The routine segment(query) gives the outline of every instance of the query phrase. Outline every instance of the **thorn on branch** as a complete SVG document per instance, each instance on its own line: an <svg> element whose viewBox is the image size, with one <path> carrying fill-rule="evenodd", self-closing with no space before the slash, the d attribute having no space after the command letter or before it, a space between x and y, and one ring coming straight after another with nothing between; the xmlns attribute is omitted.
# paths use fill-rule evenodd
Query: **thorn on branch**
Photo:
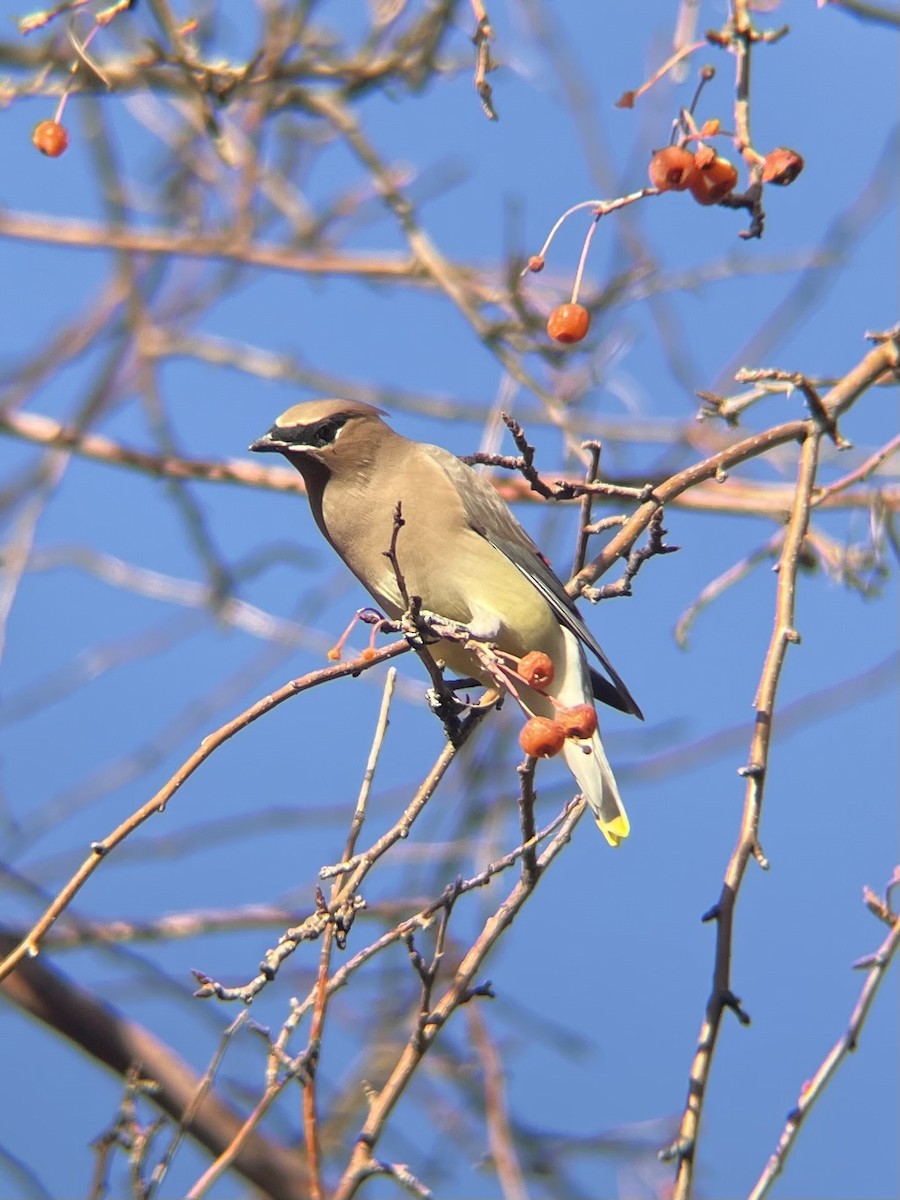
<svg viewBox="0 0 900 1200"><path fill-rule="evenodd" d="M737 768L737 774L743 778L754 779L758 779L763 777L765 773L765 766L760 763L751 763Z"/></svg>
<svg viewBox="0 0 900 1200"><path fill-rule="evenodd" d="M192 994L196 998L209 998L216 995L216 986L211 977L198 970L195 969L190 972L201 986Z"/></svg>
<svg viewBox="0 0 900 1200"><path fill-rule="evenodd" d="M692 1160L695 1148L695 1139L691 1137L681 1137L658 1152L658 1159L663 1162L675 1161L679 1162Z"/></svg>
<svg viewBox="0 0 900 1200"><path fill-rule="evenodd" d="M770 869L770 863L763 851L760 842L756 838L751 848L751 852L758 865L762 870L767 871Z"/></svg>
<svg viewBox="0 0 900 1200"><path fill-rule="evenodd" d="M882 969L886 964L886 958L884 954L876 952L864 956L856 960L852 964L852 970L863 970Z"/></svg>
<svg viewBox="0 0 900 1200"><path fill-rule="evenodd" d="M713 416L722 418L730 427L737 427L739 422L736 414L727 409L727 398L718 394L704 390L697 390L696 394L701 401L703 406L697 415L697 420L703 420Z"/></svg>
<svg viewBox="0 0 900 1200"><path fill-rule="evenodd" d="M882 344L891 341L900 342L900 323L887 331L866 331L864 334L865 339L870 341L874 344Z"/></svg>
<svg viewBox="0 0 900 1200"><path fill-rule="evenodd" d="M742 1025L747 1026L751 1025L751 1019L749 1015L743 1008L741 1004L740 999L729 990L725 990L721 996L721 1002L723 1006L733 1012Z"/></svg>
<svg viewBox="0 0 900 1200"><path fill-rule="evenodd" d="M387 1162L380 1160L373 1160L369 1175L383 1174L393 1179L409 1194L422 1200L432 1200L433 1194L432 1190L414 1175L407 1164Z"/></svg>
<svg viewBox="0 0 900 1200"><path fill-rule="evenodd" d="M424 959L415 947L414 936L410 931L403 939L406 946L410 961L424 988L430 989L434 980L434 972L426 963Z"/></svg>
<svg viewBox="0 0 900 1200"><path fill-rule="evenodd" d="M490 980L465 990L460 997L460 1004L465 1004L478 997L483 997L492 999L496 999L496 994L493 989L491 981Z"/></svg>
<svg viewBox="0 0 900 1200"><path fill-rule="evenodd" d="M615 583L597 588L585 588L582 593L593 602L604 599L631 595L633 580L645 562L657 555L675 553L681 547L665 544L664 539L668 531L663 526L664 510L661 505L652 515L648 528L648 540L644 547L633 549L627 557L625 570L620 580Z"/></svg>

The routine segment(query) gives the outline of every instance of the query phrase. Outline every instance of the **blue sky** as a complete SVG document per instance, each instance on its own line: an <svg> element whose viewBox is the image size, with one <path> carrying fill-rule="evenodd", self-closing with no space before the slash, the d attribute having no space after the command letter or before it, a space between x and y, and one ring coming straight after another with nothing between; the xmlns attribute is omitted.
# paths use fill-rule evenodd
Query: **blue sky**
<svg viewBox="0 0 900 1200"><path fill-rule="evenodd" d="M588 1152L571 1159L571 1178L585 1196L654 1196L667 1175L653 1157L680 1112L712 967L713 931L699 919L715 900L739 826L752 703L773 619L775 577L763 564L700 615L684 651L673 640L675 622L706 585L773 535L771 518L701 514L672 506L665 523L679 552L645 565L632 598L605 603L587 617L648 716L645 724L605 714L604 735L632 819L633 835L614 855L585 821L488 964L496 998L480 1010L505 1061L511 1114L525 1129L647 1142L644 1157ZM180 504L158 479L73 458L35 522L32 554L7 622L1 697L4 857L14 874L52 896L102 835L150 797L207 733L288 679L314 669L365 597L318 536L303 500L262 490L196 483L186 489L241 600L297 625L297 647L268 642L186 603L204 574ZM557 396L591 373L570 422L579 436L604 436L608 471L640 478L701 457L718 427L693 424L697 389L725 390L736 366L766 366L837 378L864 356L864 332L896 321L896 35L838 10L793 3L768 16L792 32L754 57L752 120L758 146L794 145L807 167L793 187L767 195L768 226L761 242L739 241L744 216L667 195L601 221L586 272L589 295L641 261L643 278L595 322L587 348L560 371L532 353L526 365ZM783 677L761 834L771 870L751 869L738 905L732 983L753 1019L748 1029L726 1019L713 1071L697 1171L698 1195L745 1195L763 1167L801 1087L845 1028L863 980L850 966L884 937L861 903L862 887L883 888L897 855L897 564L889 559L879 596L865 598L819 571L801 575L797 609L802 645L791 648ZM661 85L628 113L612 105L668 54L676 5L569 2L552 7L551 37L536 38L525 3L490 6L502 68L492 78L500 122L484 120L467 69L416 94L368 95L353 110L384 160L407 169L421 227L448 258L489 270L514 252L535 253L556 217L573 203L634 191L692 86ZM219 750L168 806L95 873L74 907L82 918L154 921L166 913L279 902L309 912L320 865L339 859L378 710L384 668L287 703ZM442 294L251 267L230 280L220 264L183 258L174 266L133 258L154 321L167 330L288 357L334 379L392 390L394 427L462 454L491 446L484 417L506 406L525 424L547 478L576 470L555 427ZM164 223L153 201L165 156L158 129L185 122L169 99L140 94L69 103L70 150L59 160L42 159L29 143L32 126L53 113L51 98L18 99L1 113L5 157L2 210L97 222L106 213L93 131L99 112L116 148L135 229ZM814 1111L774 1196L874 1200L896 1189L896 967L851 1057ZM111 1122L122 1088L53 1036L4 1006L0 1029L18 1102L6 1110L0 1142L57 1196L88 1190L91 1141ZM133 952L57 951L47 960L151 1029L202 1072L233 1010L188 1000L193 967L233 983L251 977L279 927L133 946ZM506 706L366 893L372 903L395 893L432 895L516 843L516 721ZM69 322L96 311L116 265L110 254L0 235L0 368L3 385ZM174 439L188 458L239 459L279 412L317 390L179 353L162 363L157 382ZM69 420L105 372L114 372L116 403L91 428L128 445L154 450L156 434L112 322L84 353L31 388L25 411ZM369 816L373 835L392 822L441 749L442 730L423 705L423 675L407 657ZM439 1075L401 1105L383 1153L424 1169L441 1137ZM842 423L854 450L827 453L823 477L834 479L896 434L896 397L885 388L864 396ZM326 146L295 187L313 209L369 183L343 146ZM525 289L546 308L567 298L587 221L574 217ZM340 1000L321 1078L325 1096L358 1070L365 1034L350 994ZM517 513L565 575L574 545L577 509L518 505ZM375 197L341 237L344 250L402 255L403 233ZM463 1139L437 1195L500 1196L482 1145ZM305 994L318 958L296 957L253 1007L254 1020L279 1028L290 994ZM226 1088L248 1105L262 1079L262 1052L249 1036L226 1059ZM230 6L214 56L245 60L257 34L251 6ZM867 543L873 518L863 508L816 517L834 545ZM207 220L215 225L233 192L228 169L202 144L196 162L209 179ZM746 432L805 415L800 395L769 397L745 415ZM538 769L539 820L547 822L566 797L566 773L550 762ZM735 481L791 482L797 457L791 449L735 472ZM392 978L409 971L400 953L360 986L358 1004L389 1005ZM731 122L730 60L704 52L720 68L700 111ZM4 437L1 490L40 460L41 450ZM34 893L8 879L3 900L6 924L32 921L42 908ZM127 562L150 594L109 584L81 550ZM364 24L363 5L321 4L316 18L344 38ZM502 895L496 886L460 911L457 937L464 940ZM205 1161L188 1148L171 1176L171 1195L183 1194ZM30 516L27 502L6 506L4 539L19 545ZM559 41L569 85L587 87L576 123L552 56ZM282 136L307 154L310 118L284 114ZM446 1031L447 1045L466 1058L468 1029L462 1012ZM279 1109L270 1132L296 1137L295 1102ZM470 11L446 50L468 62ZM180 306L206 286L216 297L195 315ZM700 29L722 22L723 5L701 5ZM259 240L286 239L286 221L272 220ZM239 1196L240 1184L226 1178L213 1195ZM146 31L152 18L139 7L127 18ZM624 422L644 440L616 438Z"/></svg>

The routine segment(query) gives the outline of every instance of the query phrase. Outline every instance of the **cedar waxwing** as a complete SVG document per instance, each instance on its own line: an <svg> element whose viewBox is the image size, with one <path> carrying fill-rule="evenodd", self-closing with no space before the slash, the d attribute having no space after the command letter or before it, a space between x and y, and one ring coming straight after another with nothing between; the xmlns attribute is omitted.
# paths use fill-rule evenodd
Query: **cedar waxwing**
<svg viewBox="0 0 900 1200"><path fill-rule="evenodd" d="M389 618L396 620L406 611L394 567L385 554L391 547L398 502L404 522L396 538L396 560L409 596L420 596L424 610L467 627L473 636L517 657L536 649L551 657L555 677L545 691L565 707L592 703L592 696L641 718L641 711L597 644L561 583L493 487L470 467L441 447L409 441L381 421L382 410L361 402L330 399L297 404L280 416L266 434L249 447L254 452L279 452L303 475L312 512L321 532ZM629 823L598 733L586 740L565 740L563 755L607 840L614 846L629 833ZM424 651L462 676L473 676L496 693L498 687L474 654L461 643L444 640ZM533 715L553 717L554 709L547 697L522 684L516 690ZM609 680L588 667L583 647L590 649L605 669Z"/></svg>

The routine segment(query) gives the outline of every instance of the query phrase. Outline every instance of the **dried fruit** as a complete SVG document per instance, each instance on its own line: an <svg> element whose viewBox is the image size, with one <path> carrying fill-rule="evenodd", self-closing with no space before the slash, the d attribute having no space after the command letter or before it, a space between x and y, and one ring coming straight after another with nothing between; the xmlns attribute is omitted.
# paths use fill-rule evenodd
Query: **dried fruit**
<svg viewBox="0 0 900 1200"><path fill-rule="evenodd" d="M557 307L550 313L547 324L548 335L554 340L564 344L571 344L576 343L584 339L590 327L590 313L582 305L575 303L568 303Z"/></svg>
<svg viewBox="0 0 900 1200"><path fill-rule="evenodd" d="M696 165L693 153L684 147L670 146L654 152L649 165L648 174L652 185L663 191L673 190L680 191L687 189L696 171Z"/></svg>
<svg viewBox="0 0 900 1200"><path fill-rule="evenodd" d="M32 137L33 144L45 155L54 158L60 156L66 149L68 145L68 135L66 129L60 124L53 120L46 120L39 123L33 130Z"/></svg>
<svg viewBox="0 0 900 1200"><path fill-rule="evenodd" d="M538 716L530 718L519 734L519 742L522 749L529 757L546 758L556 755L563 747L566 735L562 727L557 721Z"/></svg>
<svg viewBox="0 0 900 1200"><path fill-rule="evenodd" d="M554 670L552 661L548 655L539 651L530 651L519 660L518 672L528 685L535 689L542 690L551 684L554 676Z"/></svg>
<svg viewBox="0 0 900 1200"><path fill-rule="evenodd" d="M792 183L804 168L804 159L798 152L786 147L778 147L767 154L763 163L762 178L764 182L782 186L786 186Z"/></svg>
<svg viewBox="0 0 900 1200"><path fill-rule="evenodd" d="M703 205L712 205L718 203L733 191L738 181L738 172L734 165L725 158L717 157L701 171L697 171L690 181L689 188L692 195L697 202Z"/></svg>
<svg viewBox="0 0 900 1200"><path fill-rule="evenodd" d="M588 702L568 708L557 710L556 720L562 727L567 737L582 740L591 738L598 728L597 716L593 705Z"/></svg>
<svg viewBox="0 0 900 1200"><path fill-rule="evenodd" d="M714 149L710 146L705 144L698 147L695 156L695 165L700 170L707 170L712 166L717 157Z"/></svg>

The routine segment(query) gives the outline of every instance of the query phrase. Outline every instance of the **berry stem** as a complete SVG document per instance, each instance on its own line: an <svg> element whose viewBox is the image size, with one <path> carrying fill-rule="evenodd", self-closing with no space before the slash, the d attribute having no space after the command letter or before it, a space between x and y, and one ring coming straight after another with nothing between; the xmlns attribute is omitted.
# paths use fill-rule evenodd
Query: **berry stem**
<svg viewBox="0 0 900 1200"><path fill-rule="evenodd" d="M598 200L587 200L579 203L571 207L559 217L549 233L541 250L536 257L541 258L545 258L548 250L556 234L566 219L575 213L586 208L596 208L602 206L603 202ZM523 276L530 269L526 267L522 274Z"/></svg>
<svg viewBox="0 0 900 1200"><path fill-rule="evenodd" d="M688 110L691 115L695 114L702 93L706 85L711 79L715 77L715 68L711 66L704 66L701 70L699 79L694 96Z"/></svg>
<svg viewBox="0 0 900 1200"><path fill-rule="evenodd" d="M571 303L577 303L588 252L592 240L603 211L596 211L586 234L573 284Z"/></svg>

